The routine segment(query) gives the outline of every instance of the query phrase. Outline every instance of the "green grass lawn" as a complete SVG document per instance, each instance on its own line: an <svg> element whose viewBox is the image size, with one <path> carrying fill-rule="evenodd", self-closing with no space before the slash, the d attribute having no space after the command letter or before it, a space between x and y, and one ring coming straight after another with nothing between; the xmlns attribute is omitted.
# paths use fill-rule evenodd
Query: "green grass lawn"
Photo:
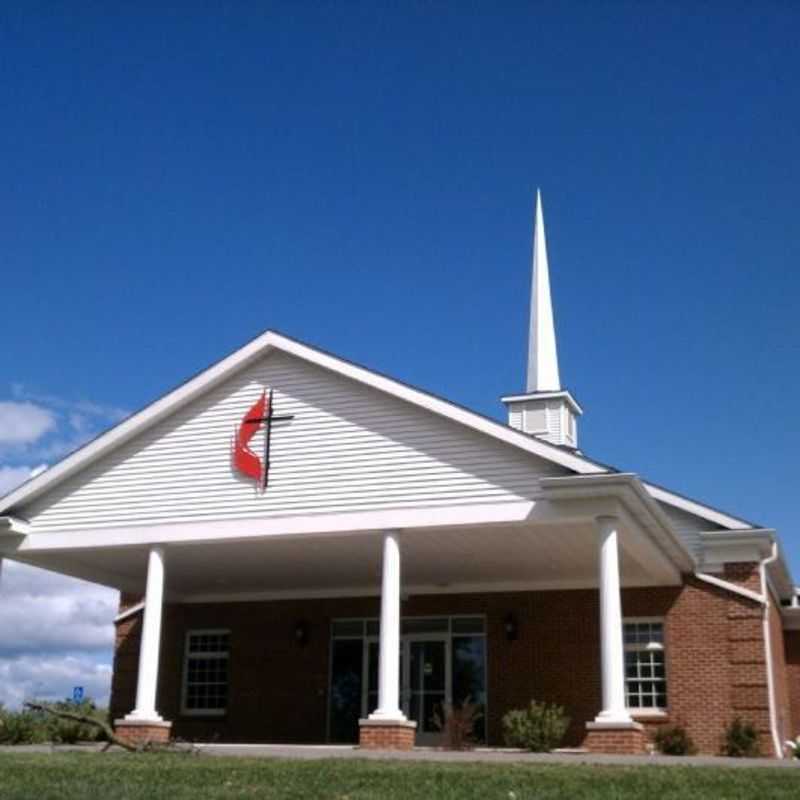
<svg viewBox="0 0 800 800"><path fill-rule="evenodd" d="M44 754L0 754L0 800L200 800L244 798L336 798L340 800L440 798L495 800L610 798L656 800L710 798L747 798L751 800L800 799L800 769L737 769L709 767L655 767L454 764L347 760L293 761L180 755L72 753Z"/></svg>

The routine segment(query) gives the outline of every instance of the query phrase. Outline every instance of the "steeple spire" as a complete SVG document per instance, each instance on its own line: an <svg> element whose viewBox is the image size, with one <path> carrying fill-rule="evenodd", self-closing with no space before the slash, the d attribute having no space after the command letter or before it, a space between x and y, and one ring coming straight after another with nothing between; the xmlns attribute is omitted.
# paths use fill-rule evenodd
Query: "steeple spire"
<svg viewBox="0 0 800 800"><path fill-rule="evenodd" d="M537 188L534 227L530 316L527 378L526 391L530 393L546 391L557 391L561 389L550 287L546 241L542 208L541 193Z"/></svg>
<svg viewBox="0 0 800 800"><path fill-rule="evenodd" d="M541 194L537 189L534 224L530 315L526 394L503 396L502 401L507 406L510 426L527 434L539 437L553 444L574 448L578 446L577 419L583 411L568 391L561 388L550 287L548 261L542 207Z"/></svg>

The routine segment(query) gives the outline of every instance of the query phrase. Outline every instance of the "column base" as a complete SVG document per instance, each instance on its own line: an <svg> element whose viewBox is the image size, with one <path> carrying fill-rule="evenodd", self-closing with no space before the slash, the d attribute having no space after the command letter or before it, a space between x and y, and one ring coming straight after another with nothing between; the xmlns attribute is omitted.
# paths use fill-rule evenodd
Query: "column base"
<svg viewBox="0 0 800 800"><path fill-rule="evenodd" d="M406 720L374 719L368 718L359 720L359 747L364 749L377 750L411 750L414 746L417 722Z"/></svg>
<svg viewBox="0 0 800 800"><path fill-rule="evenodd" d="M170 742L172 723L164 720L125 719L114 720L114 732L121 739L135 746L140 746L148 743L163 744Z"/></svg>
<svg viewBox="0 0 800 800"><path fill-rule="evenodd" d="M643 726L639 723L632 722L590 722L586 724L587 732L583 745L589 752L596 753L632 755L647 753L649 740Z"/></svg>

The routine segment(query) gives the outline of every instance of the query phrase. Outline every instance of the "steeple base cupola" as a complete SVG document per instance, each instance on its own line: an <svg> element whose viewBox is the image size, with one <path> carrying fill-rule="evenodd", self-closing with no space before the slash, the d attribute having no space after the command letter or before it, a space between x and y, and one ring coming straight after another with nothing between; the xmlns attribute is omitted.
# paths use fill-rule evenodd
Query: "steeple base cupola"
<svg viewBox="0 0 800 800"><path fill-rule="evenodd" d="M527 434L533 435L553 444L578 448L577 419L582 413L582 409L567 390L561 387L550 286L548 260L541 197L537 190L534 226L531 298L526 393L503 397L502 401L507 406L510 426Z"/></svg>
<svg viewBox="0 0 800 800"><path fill-rule="evenodd" d="M508 409L508 421L510 426L527 434L536 436L552 444L577 448L577 419L582 413L582 409L567 390L538 392L503 397L502 401Z"/></svg>

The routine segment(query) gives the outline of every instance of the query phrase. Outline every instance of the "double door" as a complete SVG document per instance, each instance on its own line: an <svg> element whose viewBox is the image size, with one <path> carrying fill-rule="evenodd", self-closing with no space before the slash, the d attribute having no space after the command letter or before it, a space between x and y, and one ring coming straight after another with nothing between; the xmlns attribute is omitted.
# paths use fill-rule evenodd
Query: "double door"
<svg viewBox="0 0 800 800"><path fill-rule="evenodd" d="M417 722L416 744L421 745L431 745L439 743L440 733L435 720L443 717L445 706L451 702L452 693L451 680L451 656L449 639L435 634L406 635L401 639L400 658L400 706L407 718ZM367 714L372 712L378 705L378 666L379 648L377 640L370 640L367 649L368 655L366 697Z"/></svg>

